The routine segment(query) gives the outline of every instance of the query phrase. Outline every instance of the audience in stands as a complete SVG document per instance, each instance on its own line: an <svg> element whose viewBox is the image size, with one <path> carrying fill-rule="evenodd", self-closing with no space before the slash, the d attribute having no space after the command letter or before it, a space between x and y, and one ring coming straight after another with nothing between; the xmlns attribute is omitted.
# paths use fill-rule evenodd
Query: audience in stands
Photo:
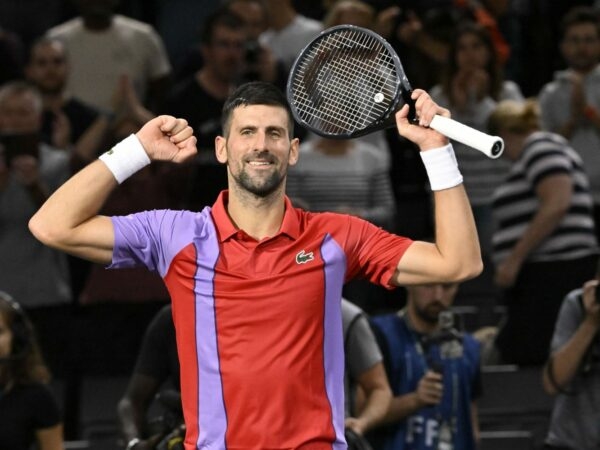
<svg viewBox="0 0 600 450"><path fill-rule="evenodd" d="M17 302L6 292L0 291L0 448L8 450L29 449L34 445L41 450L63 450L62 420L57 402L47 385L50 379L50 374L44 363L33 327L25 312Z"/></svg>
<svg viewBox="0 0 600 450"><path fill-rule="evenodd" d="M556 397L545 448L552 449L592 449L600 447L600 430L598 426L600 422L600 338L598 331L600 327L600 289L599 285L600 275L600 265L598 265L595 278L586 282L583 286L572 291L565 297L559 313L551 343L551 353L543 371L543 382L545 390Z"/></svg>
<svg viewBox="0 0 600 450"><path fill-rule="evenodd" d="M598 249L592 213L592 199L585 167L579 155L561 135L540 130L539 112L536 101L519 102L506 100L499 103L489 119L489 131L502 137L505 143L504 155L512 164L504 183L497 187L494 195L493 212L497 227L493 236L493 256L495 264L495 282L502 289L507 315L495 342L503 362L524 365L542 365L546 360L553 328L562 300L567 293L593 276Z"/></svg>
<svg viewBox="0 0 600 450"><path fill-rule="evenodd" d="M561 22L561 31L560 50L567 65L567 69L555 72L553 81L545 84L539 95L542 128L563 135L582 158L590 183L590 188L594 202L594 215L597 227L596 234L600 238L600 150L600 68L600 16L598 11L592 8L580 7L571 9Z"/></svg>

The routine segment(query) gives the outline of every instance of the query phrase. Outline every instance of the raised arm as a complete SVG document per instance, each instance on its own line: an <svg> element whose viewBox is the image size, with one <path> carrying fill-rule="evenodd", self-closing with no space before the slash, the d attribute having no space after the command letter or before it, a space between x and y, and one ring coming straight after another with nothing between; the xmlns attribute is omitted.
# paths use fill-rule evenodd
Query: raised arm
<svg viewBox="0 0 600 450"><path fill-rule="evenodd" d="M97 215L108 196L119 183L153 160L180 162L190 157L196 152L195 139L186 121L169 116L160 116L147 122L136 134L131 136L103 155L101 160L94 161L76 174L60 187L41 207L29 222L29 228L36 238L47 245L85 259L105 264L111 261L114 242L114 233L110 217Z"/></svg>
<svg viewBox="0 0 600 450"><path fill-rule="evenodd" d="M406 250L397 267L393 282L398 285L461 281L478 275L483 269L478 238L470 204L467 197L452 149L447 138L428 126L435 114L449 117L449 110L439 107L424 90L415 90L412 95L416 102L416 112L419 119L419 125L408 122L408 108L406 104L396 115L396 121L399 133L419 146L434 195L435 242L431 243L419 241L415 242Z"/></svg>

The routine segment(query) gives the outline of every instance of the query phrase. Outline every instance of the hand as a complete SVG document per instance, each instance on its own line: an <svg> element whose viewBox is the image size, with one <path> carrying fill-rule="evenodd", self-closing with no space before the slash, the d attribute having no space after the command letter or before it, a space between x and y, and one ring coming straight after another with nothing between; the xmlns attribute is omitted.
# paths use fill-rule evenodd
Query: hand
<svg viewBox="0 0 600 450"><path fill-rule="evenodd" d="M420 406L421 407L435 405L441 403L443 392L443 388L442 375L434 371L428 370L419 382L416 392L417 400Z"/></svg>
<svg viewBox="0 0 600 450"><path fill-rule="evenodd" d="M416 115L420 125L415 125L409 122L408 118L409 108L407 103L397 112L395 117L398 131L400 135L410 140L419 146L422 151L430 149L442 147L448 144L448 138L432 129L428 128L431 121L436 114L446 117L450 117L450 111L441 107L434 102L426 91L419 89L415 89L412 94L412 98L415 102Z"/></svg>
<svg viewBox="0 0 600 450"><path fill-rule="evenodd" d="M34 156L28 155L17 155L12 159L10 167L14 176L19 183L26 187L31 187L40 181L38 160Z"/></svg>
<svg viewBox="0 0 600 450"><path fill-rule="evenodd" d="M52 145L59 149L67 149L71 142L71 125L69 119L63 111L59 110L54 112L54 119L52 125Z"/></svg>
<svg viewBox="0 0 600 450"><path fill-rule="evenodd" d="M165 115L161 115L147 122L136 134L141 143L151 160L168 161L180 163L188 159L197 153L196 144L196 139L193 135L193 131L185 119L178 119L172 116Z"/></svg>
<svg viewBox="0 0 600 450"><path fill-rule="evenodd" d="M509 255L506 259L499 264L496 269L494 279L495 283L500 287L504 288L508 288L514 285L521 268L522 262L519 258Z"/></svg>
<svg viewBox="0 0 600 450"><path fill-rule="evenodd" d="M600 328L600 305L596 301L596 291L600 288L600 284L598 280L590 280L585 283L583 287L583 304L585 311L586 315L585 319L595 326L595 328Z"/></svg>
<svg viewBox="0 0 600 450"><path fill-rule="evenodd" d="M347 417L345 420L345 427L348 428L352 429L355 433L361 436L365 433L364 432L366 425L363 420L359 418L351 417Z"/></svg>

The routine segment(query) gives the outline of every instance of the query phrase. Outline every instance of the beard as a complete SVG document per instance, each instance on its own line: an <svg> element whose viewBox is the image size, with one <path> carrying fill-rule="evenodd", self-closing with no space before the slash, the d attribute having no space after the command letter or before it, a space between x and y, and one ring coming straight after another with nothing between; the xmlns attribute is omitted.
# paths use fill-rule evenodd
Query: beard
<svg viewBox="0 0 600 450"><path fill-rule="evenodd" d="M279 174L279 171L275 170L263 177L252 177L246 170L246 166L244 163L238 174L232 174L233 179L239 187L257 197L266 198L278 190L284 181L284 175ZM271 163L275 165L276 161L272 155L262 153L258 155L259 158L266 159Z"/></svg>
<svg viewBox="0 0 600 450"><path fill-rule="evenodd" d="M424 308L416 307L415 310L416 314L418 315L420 319L432 325L437 324L439 319L439 314L445 309L442 304L436 302L431 304Z"/></svg>

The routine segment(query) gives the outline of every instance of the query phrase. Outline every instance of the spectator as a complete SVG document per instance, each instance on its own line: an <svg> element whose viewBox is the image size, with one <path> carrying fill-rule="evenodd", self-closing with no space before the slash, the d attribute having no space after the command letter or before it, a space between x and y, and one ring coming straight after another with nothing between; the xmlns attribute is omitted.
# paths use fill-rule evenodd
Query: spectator
<svg viewBox="0 0 600 450"><path fill-rule="evenodd" d="M557 71L554 76L554 80L544 85L539 95L542 125L544 129L563 135L582 158L590 183L590 187L594 202L594 214L596 225L596 235L600 238L600 151L600 98L598 94L600 87L600 23L598 12L590 8L578 7L570 10L564 17L561 24L561 34L560 49L563 57L568 66L565 70Z"/></svg>
<svg viewBox="0 0 600 450"><path fill-rule="evenodd" d="M88 104L105 111L112 111L114 103L119 103L119 83L123 76L129 77L137 95L145 105L154 110L159 109L166 93L171 69L167 55L160 37L150 25L113 13L120 0L74 0L80 16L49 29L46 36L62 40L69 56L70 66L67 89L70 94Z"/></svg>
<svg viewBox="0 0 600 450"><path fill-rule="evenodd" d="M47 386L50 376L49 372L44 363L32 325L22 308L7 293L0 291L0 418L0 448L13 450L28 449L35 443L40 450L63 450L62 424L58 404Z"/></svg>
<svg viewBox="0 0 600 450"><path fill-rule="evenodd" d="M507 315L495 342L503 362L524 365L542 365L546 360L552 332L562 300L567 293L593 276L596 257L598 251L592 214L592 200L582 160L565 139L556 134L539 130L539 112L536 102L531 100L525 103L507 100L500 103L490 117L490 133L501 135L506 145L504 154L511 162L511 168L504 183L497 188L494 195L493 211L497 228L493 236L493 257L496 265L495 282L502 288Z"/></svg>
<svg viewBox="0 0 600 450"><path fill-rule="evenodd" d="M504 79L501 66L497 58L492 40L487 30L481 26L467 20L457 27L450 45L449 59L444 72L442 83L431 89L431 96L441 105L452 110L454 119L481 131L487 132L487 120L499 100L509 99L522 101L523 97L519 88L515 83ZM484 258L489 258L491 253L491 237L493 229L492 218L492 196L494 190L504 178L508 170L509 164L502 160L494 160L463 144L454 143L457 156L463 170L464 182L473 210Z"/></svg>
<svg viewBox="0 0 600 450"><path fill-rule="evenodd" d="M454 448L464 450L477 449L479 434L477 400L481 393L480 356L480 345L471 335L458 333L454 328L452 314L449 310L459 289L456 283L432 283L408 286L407 306L396 314L389 314L372 317L372 323L382 351L394 397L384 421L390 425L383 432L383 450L398 450Z"/></svg>
<svg viewBox="0 0 600 450"><path fill-rule="evenodd" d="M161 309L150 323L146 331L134 370L125 392L118 405L118 414L122 434L125 440L127 449L134 449L153 448L164 436L166 430L155 430L149 429L149 417L148 412L157 394L165 389L180 390L179 364L177 352L171 305L169 304Z"/></svg>
<svg viewBox="0 0 600 450"><path fill-rule="evenodd" d="M0 159L0 254L6 256L0 259L0 285L22 300L22 304L29 314L39 334L43 352L53 373L61 374L66 365L66 356L69 343L70 306L72 295L66 255L41 245L28 231L27 223L38 207L46 200L47 196L60 186L70 176L70 159L66 151L53 148L39 141L39 134L41 130L42 100L36 89L21 81L7 83L0 90L0 132L3 136L4 151Z"/></svg>
<svg viewBox="0 0 600 450"><path fill-rule="evenodd" d="M282 62L286 70L290 69L293 63L300 52L323 28L321 22L298 14L293 5L292 0L265 0L267 7L269 24L268 28L260 37L260 43L270 49L273 53L276 59Z"/></svg>
<svg viewBox="0 0 600 450"><path fill-rule="evenodd" d="M543 374L543 382L545 390L556 397L545 448L552 449L568 448L573 449L592 449L600 447L600 431L597 426L600 421L600 402L598 386L600 379L600 340L598 332L600 325L600 310L598 281L600 277L600 264L594 279L587 282L580 288L571 291L564 300L559 313L551 343L551 354L546 364Z"/></svg>
<svg viewBox="0 0 600 450"><path fill-rule="evenodd" d="M227 184L226 170L218 164L213 151L215 139L220 131L220 116L224 101L240 80L244 67L244 45L246 37L244 31L244 23L237 15L225 10L219 10L208 17L204 25L201 40L201 48L205 65L191 77L176 85L166 101L165 111L169 114L186 119L193 129L197 140L198 154L191 165L191 173L185 201L188 209L199 210L212 203L215 197Z"/></svg>
<svg viewBox="0 0 600 450"><path fill-rule="evenodd" d="M385 372L382 356L374 336L369 326L368 319L362 310L342 297L342 313L345 355L345 409L346 413L345 426L360 436L379 425L384 417L391 399L391 390Z"/></svg>

